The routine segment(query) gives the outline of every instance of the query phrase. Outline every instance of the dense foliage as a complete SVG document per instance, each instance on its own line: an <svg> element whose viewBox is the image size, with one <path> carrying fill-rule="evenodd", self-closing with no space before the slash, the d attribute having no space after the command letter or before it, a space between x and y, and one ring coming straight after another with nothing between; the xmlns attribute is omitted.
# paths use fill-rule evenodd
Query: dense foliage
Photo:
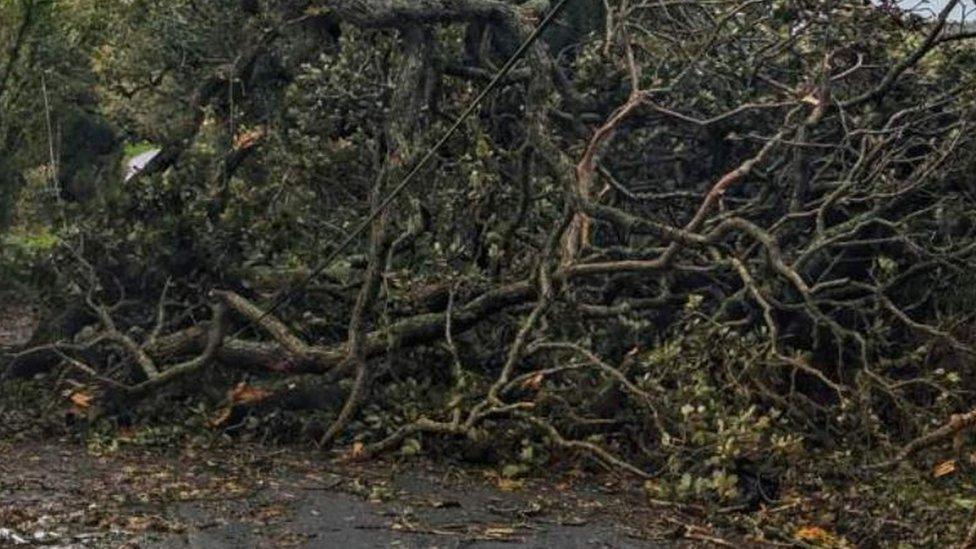
<svg viewBox="0 0 976 549"><path fill-rule="evenodd" d="M20 0L0 3L0 227L5 227L0 272L46 304L48 313L32 343L11 357L7 376L21 377L56 368L102 403L98 413L129 415L145 398L192 395L220 428L261 425L325 445L341 441L354 457L435 450L500 464L512 476L548 463L596 463L650 478L654 497L757 504L777 497L761 477L798 474L792 464L813 456L859 466L876 463L972 406L976 243L976 131L976 32L942 12L929 19L870 3L779 0L687 2L572 0L442 147L432 148L556 3L545 1L168 1ZM344 250L341 243L431 149L436 152L409 186ZM124 160L157 147L160 151L136 177L122 181Z"/></svg>

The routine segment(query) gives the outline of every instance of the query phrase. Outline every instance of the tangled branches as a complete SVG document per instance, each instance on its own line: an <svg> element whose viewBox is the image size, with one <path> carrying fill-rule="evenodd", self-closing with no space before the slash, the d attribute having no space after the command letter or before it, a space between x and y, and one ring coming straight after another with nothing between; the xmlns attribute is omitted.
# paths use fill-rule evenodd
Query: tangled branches
<svg viewBox="0 0 976 549"><path fill-rule="evenodd" d="M600 22L561 44L554 33L537 45L423 175L428 180L378 218L358 254L328 266L303 300L271 315L263 303L290 286L286 276L259 284L263 272L317 272L324 249L389 190L470 99L470 79L481 80L531 31L537 3L467 2L336 2L333 13L346 29L339 50L301 69L285 92L295 107L222 187L222 214L209 216L214 190L202 188L189 163L142 179L173 194L165 202L178 221L170 234L190 233L196 265L175 282L184 296L209 295L210 323L192 321L202 307L192 299L180 321L167 322L163 294L145 337L120 328L111 308L95 300L112 268L90 267L84 279L98 334L82 343L59 342L22 352L13 363L47 351L91 380L139 397L215 363L256 372L263 379L313 373L348 390L319 443L355 439L354 457L374 456L418 439L476 441L514 430L547 442L550 448L643 476L692 470L725 494L735 464L841 442L868 449L922 432L932 419L973 406L964 399L972 379L962 371L973 357L969 289L976 260L976 195L971 180L975 109L970 32L949 21L953 1L934 20L908 29L872 5L768 0L681 2L578 2L599 17L561 20ZM406 406L380 397L407 377L429 390L411 412L373 432L356 427L360 411ZM82 357L98 345L118 348L133 368L124 384ZM118 220L95 216L86 222L111 250ZM138 261L153 264L136 237L119 246ZM135 188L126 212L158 198ZM215 96L196 94L196 122ZM164 231L160 220L142 227L146 238ZM252 57L275 45L262 33L261 49L243 51ZM180 140L182 152L203 135ZM254 325L240 337L227 329Z"/></svg>

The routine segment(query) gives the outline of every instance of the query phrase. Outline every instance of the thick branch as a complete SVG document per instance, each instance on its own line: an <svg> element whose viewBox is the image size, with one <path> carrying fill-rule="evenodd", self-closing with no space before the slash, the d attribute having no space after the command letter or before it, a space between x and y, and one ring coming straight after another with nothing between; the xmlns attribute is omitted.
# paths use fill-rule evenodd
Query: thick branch
<svg viewBox="0 0 976 549"><path fill-rule="evenodd" d="M377 28L400 28L412 24L423 24L486 21L501 23L511 22L516 13L510 4L492 0L332 0L325 2L325 7L345 21L358 26Z"/></svg>

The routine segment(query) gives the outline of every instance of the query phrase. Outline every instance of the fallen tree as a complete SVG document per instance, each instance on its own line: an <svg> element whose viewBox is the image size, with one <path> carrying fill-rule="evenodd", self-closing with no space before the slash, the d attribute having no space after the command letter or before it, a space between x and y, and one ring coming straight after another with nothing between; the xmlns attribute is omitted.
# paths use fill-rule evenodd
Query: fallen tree
<svg viewBox="0 0 976 549"><path fill-rule="evenodd" d="M972 409L966 365L973 359L971 274L976 262L976 199L970 182L976 105L970 32L950 21L953 1L933 20L907 27L891 12L867 5L766 1L619 5L577 2L564 9L599 8L601 25L575 37L569 51L551 51L551 34L529 48L493 94L469 109L474 83L490 78L554 3L333 1L300 17L332 16L342 30L338 48L290 74L277 119L261 119L251 97L233 91L267 52L289 53L284 33L261 31L189 96L190 125L169 148L169 161L146 171L113 215L90 213L81 222L85 236L64 235L66 253L52 262L65 294L85 305L91 330L19 351L6 369L11 376L55 366L132 404L182 380L190 384L214 366L251 372L259 382L312 374L346 395L316 442L352 442L351 455L364 458L425 440L476 441L502 435L543 441L547 452L588 456L605 465L639 475L694 476L697 487L727 499L748 468L782 462L799 449L853 448L862 463L877 462L876 453L920 436L938 418ZM227 171L227 156L258 126L262 143ZM432 159L399 200L390 194L422 157ZM357 419L391 410L392 422L368 429ZM269 9L273 29L298 23ZM257 280L258 268L299 274ZM572 29L570 11L555 20ZM348 234L365 219L364 235Z"/></svg>

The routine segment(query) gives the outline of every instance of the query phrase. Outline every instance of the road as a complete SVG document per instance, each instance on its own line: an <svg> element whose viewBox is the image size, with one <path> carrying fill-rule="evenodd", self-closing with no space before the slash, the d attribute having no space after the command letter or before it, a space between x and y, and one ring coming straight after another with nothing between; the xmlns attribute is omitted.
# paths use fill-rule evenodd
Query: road
<svg viewBox="0 0 976 549"><path fill-rule="evenodd" d="M361 465L339 465L314 457L314 452L226 446L219 449L185 448L165 453L137 448L107 448L99 455L70 442L0 442L0 546L23 540L31 544L65 547L230 548L267 547L408 547L412 548L493 547L629 548L697 546L691 541L677 541L687 529L681 526L687 518L647 506L627 481L607 479L577 483L572 475L554 479L503 481L484 472L416 461L406 464L380 462Z"/></svg>

